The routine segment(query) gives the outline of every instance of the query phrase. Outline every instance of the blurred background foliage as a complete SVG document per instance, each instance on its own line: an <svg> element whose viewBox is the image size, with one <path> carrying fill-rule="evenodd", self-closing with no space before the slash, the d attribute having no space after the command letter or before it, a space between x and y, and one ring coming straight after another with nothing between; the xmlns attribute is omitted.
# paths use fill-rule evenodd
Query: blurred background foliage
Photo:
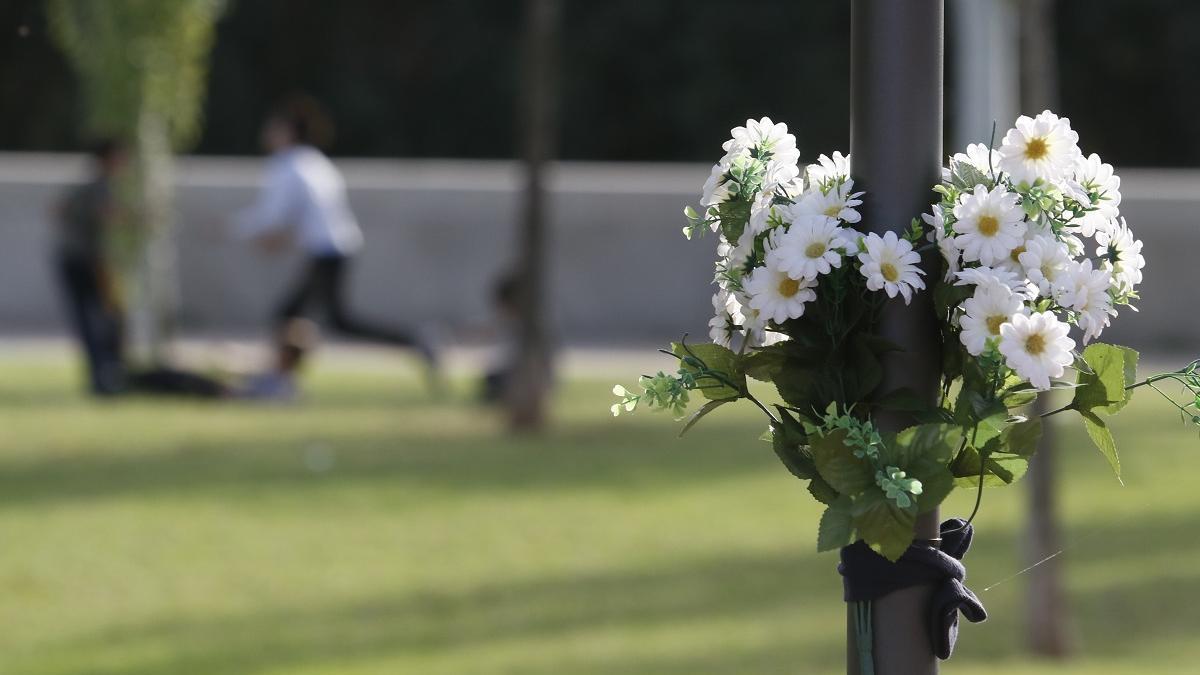
<svg viewBox="0 0 1200 675"><path fill-rule="evenodd" d="M318 0L258 0L233 3L218 26L205 111L207 122L195 151L204 154L255 154L257 124L272 101L294 90L307 90L330 104L341 129L334 154L362 156L514 157L520 3L515 0L363 0L335 3ZM717 0L612 0L603 3L568 2L565 6L561 156L569 159L694 161L712 158L712 138L721 138L733 123L763 113L789 122L810 155L847 145L848 2L745 1L735 10ZM1200 58L1200 4L1184 0L1060 0L1057 27L1062 73L1062 109L1093 151L1122 166L1179 166L1200 164L1200 127L1191 123L1200 104L1200 89L1187 85ZM0 7L0 96L0 150L67 150L80 148L81 95L66 62L49 41L44 0L6 0Z"/></svg>

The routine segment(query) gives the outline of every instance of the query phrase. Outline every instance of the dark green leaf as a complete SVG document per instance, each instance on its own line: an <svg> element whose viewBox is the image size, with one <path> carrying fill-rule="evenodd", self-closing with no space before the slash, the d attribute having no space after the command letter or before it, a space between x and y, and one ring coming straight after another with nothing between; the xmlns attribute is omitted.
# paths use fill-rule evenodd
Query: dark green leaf
<svg viewBox="0 0 1200 675"><path fill-rule="evenodd" d="M818 530L817 550L820 552L838 549L851 543L853 531L850 499L846 497L841 497L827 508L821 517Z"/></svg>
<svg viewBox="0 0 1200 675"><path fill-rule="evenodd" d="M680 431L679 436L681 437L685 434L703 417L714 410L718 407L735 399L724 399L720 400L713 400L709 401L703 406L690 416L686 423Z"/></svg>
<svg viewBox="0 0 1200 675"><path fill-rule="evenodd" d="M697 378L697 383L703 396L711 400L720 400L735 399L741 397L746 388L745 376L738 367L736 354L725 347L710 343L700 343L693 345L685 345L681 343L673 343L672 352L681 359L681 367L693 373L699 373L701 368L694 362L698 359L709 370L719 373L735 386L731 386L710 375Z"/></svg>
<svg viewBox="0 0 1200 675"><path fill-rule="evenodd" d="M748 376L754 379L765 382L773 381L778 373L782 371L788 358L786 342L753 351L742 357L740 363L742 371Z"/></svg>
<svg viewBox="0 0 1200 675"><path fill-rule="evenodd" d="M852 511L854 527L858 535L874 550L890 560L895 561L904 553L913 541L916 508L902 509L886 498L881 490L874 488L854 500Z"/></svg>
<svg viewBox="0 0 1200 675"><path fill-rule="evenodd" d="M770 424L772 435L772 446L777 456L789 471L798 478L808 480L817 475L815 466L812 459L802 450L807 441L802 425L785 410L779 410L781 421Z"/></svg>
<svg viewBox="0 0 1200 675"><path fill-rule="evenodd" d="M927 411L931 407L928 401L917 395L911 388L899 388L891 391L881 396L875 401L875 405L881 409L899 412L909 412L914 413Z"/></svg>
<svg viewBox="0 0 1200 675"><path fill-rule="evenodd" d="M1002 452L1024 457L1031 457L1038 448L1042 432L1042 423L1040 417L1034 416L1007 427L1002 437Z"/></svg>
<svg viewBox="0 0 1200 675"><path fill-rule="evenodd" d="M955 480L947 465L939 464L927 471L922 472L920 476L915 476L922 482L922 493L916 499L919 513L926 513L938 507L955 487Z"/></svg>
<svg viewBox="0 0 1200 675"><path fill-rule="evenodd" d="M923 424L907 428L896 434L885 439L885 447L881 456L885 463L908 471L928 462L944 465L952 459L961 441L962 433L960 428L952 424ZM918 474L917 478L924 479Z"/></svg>
<svg viewBox="0 0 1200 675"><path fill-rule="evenodd" d="M823 480L818 473L811 480L807 488L811 495L818 501L828 505L833 503L839 496L838 492L831 486Z"/></svg>
<svg viewBox="0 0 1200 675"><path fill-rule="evenodd" d="M749 219L751 202L738 199L721 203L718 208L722 232L728 242L738 242Z"/></svg>
<svg viewBox="0 0 1200 675"><path fill-rule="evenodd" d="M824 436L811 438L811 450L814 463L821 478L838 492L845 495L854 496L875 484L873 469L868 461L854 456L852 451L844 442L847 432L841 428Z"/></svg>

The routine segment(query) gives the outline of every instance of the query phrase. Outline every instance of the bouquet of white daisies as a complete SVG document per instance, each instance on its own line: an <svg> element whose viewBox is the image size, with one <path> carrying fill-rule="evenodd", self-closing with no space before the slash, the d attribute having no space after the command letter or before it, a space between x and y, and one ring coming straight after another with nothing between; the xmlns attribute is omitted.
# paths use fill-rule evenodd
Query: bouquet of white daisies
<svg viewBox="0 0 1200 675"><path fill-rule="evenodd" d="M818 548L825 551L861 539L890 560L898 558L911 543L916 515L935 509L953 488L1010 483L1023 473L1041 435L1041 417L1022 413L1039 391L1073 389L1072 402L1047 414L1078 411L1090 436L1120 474L1116 448L1104 418L1121 410L1136 388L1169 379L1182 384L1192 400L1174 406L1200 424L1200 363L1135 383L1136 351L1095 341L1120 308L1135 302L1144 264L1140 246L1120 213L1120 178L1095 154L1084 157L1068 120L1047 111L1034 118L1020 117L998 147L976 144L953 156L934 192L941 198L923 218L914 218L901 233L865 234L857 229L865 193L855 190L849 157L836 152L802 168L794 137L767 117L734 129L704 187L699 210L685 209L689 239L711 231L718 235L711 343L671 345L679 370L642 376L638 392L615 386L614 416L644 406L685 416L693 391L707 400L689 418L683 431L720 406L743 399L755 405L770 419L769 439L782 462L827 508L819 529ZM877 334L885 302L909 302L929 281L941 331L943 359L940 396L932 403L907 390L881 391L881 355L898 348ZM872 421L880 410L903 410L918 423L897 432L882 432ZM750 391L749 379L773 384L775 398Z"/></svg>

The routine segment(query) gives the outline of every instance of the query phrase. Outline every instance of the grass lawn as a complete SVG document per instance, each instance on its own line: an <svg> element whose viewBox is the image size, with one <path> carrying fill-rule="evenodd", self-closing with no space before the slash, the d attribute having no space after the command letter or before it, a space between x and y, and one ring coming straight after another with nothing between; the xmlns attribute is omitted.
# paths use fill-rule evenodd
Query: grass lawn
<svg viewBox="0 0 1200 675"><path fill-rule="evenodd" d="M610 379L571 379L558 394L555 430L537 439L508 438L495 416L462 400L432 404L391 360L378 369L328 366L313 373L309 400L289 408L140 400L92 402L75 393L75 368L49 359L8 359L0 362L0 668L3 675L212 675L229 673L470 675L834 673L841 671L844 613L834 555L813 552L818 507L756 438L762 424L750 408L720 410L681 443L662 416L608 417ZM1120 418L1115 435L1123 451L1125 487L1119 486L1078 428L1065 424L1059 435L1069 479L1063 494L1068 549L1064 555L1082 655L1067 668L1030 661L1021 655L1022 577L982 591L1023 567L1017 546L1024 510L1024 486L988 491L970 562L970 580L993 616L987 624L964 626L957 657L942 669L948 673L1200 673L1199 440L1147 394ZM955 494L943 512L962 515L973 495Z"/></svg>

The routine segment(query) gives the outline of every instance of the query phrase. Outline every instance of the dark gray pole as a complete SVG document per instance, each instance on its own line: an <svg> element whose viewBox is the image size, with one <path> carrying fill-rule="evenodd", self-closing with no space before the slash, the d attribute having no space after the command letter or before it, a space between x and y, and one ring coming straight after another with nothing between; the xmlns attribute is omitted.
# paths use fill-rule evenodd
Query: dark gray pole
<svg viewBox="0 0 1200 675"><path fill-rule="evenodd" d="M525 185L522 224L519 234L518 269L519 345L515 367L506 392L510 425L514 430L531 431L540 429L545 423L549 360L547 352L545 280L547 276L547 205L544 169L555 153L557 130L556 108L558 56L556 52L561 7L559 0L526 0L523 66L522 100L519 107L521 130L521 152L525 170Z"/></svg>
<svg viewBox="0 0 1200 675"><path fill-rule="evenodd" d="M942 155L943 0L852 0L851 55L851 159L856 188L867 191L862 220L869 232L901 231L933 203L932 186L939 180ZM877 675L922 675L938 673L928 630L927 609L932 587L915 587L892 593L872 603L874 671ZM909 307L896 300L885 305L880 332L903 349L886 360L882 392L906 386L935 404L941 360L940 340L929 292L918 294ZM918 518L915 535L918 540L934 540L939 536L937 511ZM848 674L861 675L852 612L848 612ZM913 423L905 414L881 414L876 420L883 429L896 430ZM927 284L936 280L935 261L930 255L925 261Z"/></svg>

